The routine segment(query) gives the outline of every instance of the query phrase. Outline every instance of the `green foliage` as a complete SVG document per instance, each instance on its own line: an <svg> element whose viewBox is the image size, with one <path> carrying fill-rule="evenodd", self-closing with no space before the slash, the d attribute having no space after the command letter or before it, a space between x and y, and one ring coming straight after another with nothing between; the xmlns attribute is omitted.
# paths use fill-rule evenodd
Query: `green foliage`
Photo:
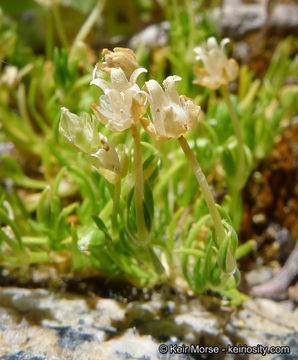
<svg viewBox="0 0 298 360"><path fill-rule="evenodd" d="M218 209L224 226L225 238L219 241L207 204L193 173L176 141L157 142L141 132L142 165L144 180L143 210L149 241L140 238L135 204L136 200L134 154L131 135L127 131L114 136L98 122L96 129L117 145L125 145L128 171L120 175L118 182L110 183L92 165L88 154L76 153L62 138L59 132L60 107L66 107L79 116L84 111L90 113L90 103L97 101L99 94L96 89L89 87L93 65L86 54L93 51L88 47L80 54L73 48L58 48L55 37L46 39L46 55L36 55L17 34L17 25L10 19L3 21L2 11L0 15L0 55L4 62L0 66L0 143L13 143L13 150L0 152L0 264L27 267L39 263L55 263L55 254L66 254L65 263L72 257L72 264L68 271L82 272L91 267L109 276L125 278L138 286L148 286L169 280L180 260L182 272L190 287L199 293L210 290L228 297L236 304L244 298L236 289L241 278L236 261L250 252L256 244L251 241L239 245L236 230L241 222L242 208L241 192L256 163L267 155L277 134L281 132L281 122L289 122L296 106L298 93L297 85L285 82L297 74L297 58L291 59L292 38L287 39L278 46L263 80L255 79L254 74L245 66L240 68L238 94L230 97L239 121L244 143L244 170L238 174L239 158L239 144L234 132L229 109L218 94L207 89L201 90L193 84L194 47L215 33L215 27L204 10L202 0L192 12L190 0L183 3L172 0L164 10L171 25L169 46L157 56L143 53L143 61L153 61L148 66L162 81L166 73L181 75L180 92L195 99L205 110L205 118L188 137L189 144L204 172L214 181L215 191L227 188L228 192ZM113 2L107 2L106 20L111 32L129 34L136 31L135 17L138 9L142 9L142 16L150 19L157 7L156 3L141 1L129 1L132 10L113 8ZM97 1L61 1L85 15L90 12ZM52 21L50 10L44 10L49 18L47 25L48 34L58 32ZM117 24L118 10L130 18L127 24ZM12 14L15 10L6 1L3 7L6 14ZM196 28L194 21L197 13L201 13L201 26ZM34 3L27 1L22 3L23 9L29 9Z"/></svg>

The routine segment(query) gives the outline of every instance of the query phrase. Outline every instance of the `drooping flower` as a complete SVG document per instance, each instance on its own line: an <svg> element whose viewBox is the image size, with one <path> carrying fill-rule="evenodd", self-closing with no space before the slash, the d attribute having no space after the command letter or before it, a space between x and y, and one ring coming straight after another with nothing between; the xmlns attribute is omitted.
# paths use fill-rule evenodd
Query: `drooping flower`
<svg viewBox="0 0 298 360"><path fill-rule="evenodd" d="M90 154L96 152L100 146L100 136L97 127L96 121L87 113L83 113L79 116L71 112L66 108L62 106L61 111L62 111L60 119L59 128L60 133L61 133L70 145L77 151L81 151L85 153Z"/></svg>
<svg viewBox="0 0 298 360"><path fill-rule="evenodd" d="M108 181L113 184L119 182L126 174L128 170L128 157L126 153L126 148L124 144L120 144L116 147L113 141L109 144L105 136L101 136L101 142L102 148L95 153L91 155L91 160L92 164L103 177Z"/></svg>
<svg viewBox="0 0 298 360"><path fill-rule="evenodd" d="M116 47L111 51L107 49L103 49L102 53L104 56L104 61L96 65L99 71L110 74L112 68L121 68L124 72L127 79L131 76L134 71L140 67L136 59L136 55L132 49L126 48Z"/></svg>
<svg viewBox="0 0 298 360"><path fill-rule="evenodd" d="M237 62L233 59L228 59L224 51L224 47L230 40L226 38L221 41L220 46L214 37L210 37L207 41L203 46L197 47L194 50L197 55L195 60L201 60L203 64L203 67L199 67L195 66L194 71L198 78L193 82L214 90L227 83L233 80L237 77L239 69Z"/></svg>
<svg viewBox="0 0 298 360"><path fill-rule="evenodd" d="M150 80L145 83L147 89L150 106L152 121L146 118L142 118L141 121L144 128L149 134L159 140L165 141L171 138L178 138L193 130L202 114L200 106L195 105L191 99L183 95L178 95L174 82L182 80L177 76L169 76L163 81L164 91L157 81L154 80Z"/></svg>
<svg viewBox="0 0 298 360"><path fill-rule="evenodd" d="M99 99L99 105L95 103L91 104L92 109L97 117L106 127L115 132L121 132L131 127L146 112L147 104L147 97L144 91L141 90L136 82L139 75L147 70L143 68L137 68L133 72L128 80L124 72L121 68L111 68L110 73L111 82L96 77L97 67L94 68L93 75L93 80L89 83L100 87L104 93Z"/></svg>

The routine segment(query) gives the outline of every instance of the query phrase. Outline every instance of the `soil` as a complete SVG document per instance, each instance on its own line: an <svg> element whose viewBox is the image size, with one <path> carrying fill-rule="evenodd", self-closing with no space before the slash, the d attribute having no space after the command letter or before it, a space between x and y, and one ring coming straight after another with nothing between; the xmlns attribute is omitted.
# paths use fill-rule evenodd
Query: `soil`
<svg viewBox="0 0 298 360"><path fill-rule="evenodd" d="M243 271L248 271L254 268L258 265L269 265L276 269L283 265L295 246L298 236L298 224L297 220L298 198L297 173L298 165L298 122L292 124L278 137L272 150L266 159L260 163L251 176L243 192L244 209L242 225L240 236L241 239L255 239L257 242L257 248L255 252L240 264ZM297 280L298 273L293 281Z"/></svg>

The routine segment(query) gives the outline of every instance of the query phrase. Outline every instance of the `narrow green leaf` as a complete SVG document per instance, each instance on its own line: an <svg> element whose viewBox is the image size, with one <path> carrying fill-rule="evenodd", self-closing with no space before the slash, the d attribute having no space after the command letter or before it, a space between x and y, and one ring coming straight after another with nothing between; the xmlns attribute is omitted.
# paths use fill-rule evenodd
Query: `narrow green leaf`
<svg viewBox="0 0 298 360"><path fill-rule="evenodd" d="M104 232L104 233L109 241L112 241L112 239L108 232L107 228L104 223L100 217L92 216L92 218L96 224L99 229Z"/></svg>

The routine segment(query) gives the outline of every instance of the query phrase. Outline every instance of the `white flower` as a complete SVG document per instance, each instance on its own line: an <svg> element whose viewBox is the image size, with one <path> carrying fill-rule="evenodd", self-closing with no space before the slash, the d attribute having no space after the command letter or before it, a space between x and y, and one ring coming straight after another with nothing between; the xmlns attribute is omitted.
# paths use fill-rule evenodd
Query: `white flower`
<svg viewBox="0 0 298 360"><path fill-rule="evenodd" d="M102 135L101 140L102 148L95 153L91 155L91 160L93 165L106 180L113 184L118 182L126 175L128 168L128 157L126 153L126 149L124 144L120 144L115 148L114 142L108 143L107 138Z"/></svg>
<svg viewBox="0 0 298 360"><path fill-rule="evenodd" d="M8 87L12 87L16 85L18 81L18 68L14 66L6 66L4 70L3 74L1 77L2 82L8 86Z"/></svg>
<svg viewBox="0 0 298 360"><path fill-rule="evenodd" d="M220 45L218 45L217 41L214 37L210 37L204 45L200 47L196 47L194 50L197 55L195 60L201 60L204 66L203 68L195 67L194 71L198 78L193 82L207 87L211 89L218 89L221 85L226 84L230 81L234 80L238 74L239 67L237 63L234 59L228 59L224 51L224 47L230 40L226 38L221 41Z"/></svg>
<svg viewBox="0 0 298 360"><path fill-rule="evenodd" d="M26 74L32 70L33 66L33 64L27 64L25 67L20 70L17 67L9 65L5 67L2 75L0 79L0 83L4 84L9 87L11 88L15 87Z"/></svg>
<svg viewBox="0 0 298 360"><path fill-rule="evenodd" d="M151 80L145 83L149 96L148 95L152 119L152 123L147 119L141 119L142 124L147 132L152 136L159 140L167 140L170 138L178 138L191 131L196 125L201 114L201 110L200 106L195 105L192 100L182 95L178 95L174 82L182 80L177 76L168 76L163 82L165 90L164 91L157 81Z"/></svg>
<svg viewBox="0 0 298 360"><path fill-rule="evenodd" d="M111 83L102 79L95 77L97 68L96 66L93 72L93 80L89 83L99 87L103 90L104 95L100 96L99 105L94 103L91 106L97 118L111 130L117 132L123 131L129 128L146 112L147 100L145 92L141 90L136 82L139 75L147 70L143 68L139 68L133 71L128 81L122 68L111 68L110 75Z"/></svg>
<svg viewBox="0 0 298 360"><path fill-rule="evenodd" d="M60 133L64 136L68 143L70 143L75 150L84 152L90 154L96 152L100 146L100 136L97 129L97 125L95 120L91 118L90 114L83 113L79 116L71 112L66 108L62 106L61 111L62 111L60 119L59 128Z"/></svg>

